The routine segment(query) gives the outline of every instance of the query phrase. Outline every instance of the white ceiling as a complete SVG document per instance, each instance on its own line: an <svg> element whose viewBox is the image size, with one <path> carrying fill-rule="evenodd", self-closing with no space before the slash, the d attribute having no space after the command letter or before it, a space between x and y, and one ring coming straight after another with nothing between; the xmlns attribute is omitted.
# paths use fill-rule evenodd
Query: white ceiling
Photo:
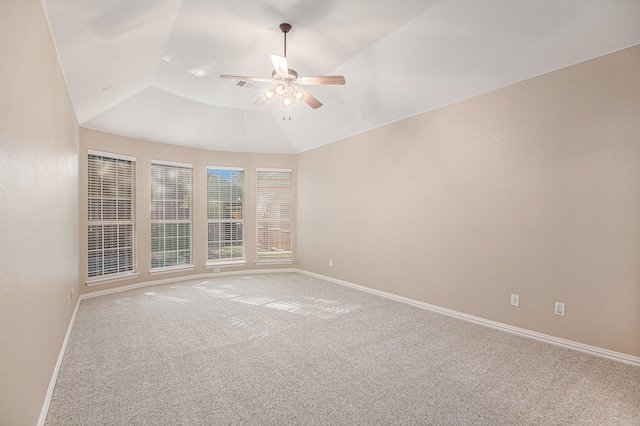
<svg viewBox="0 0 640 426"><path fill-rule="evenodd" d="M188 0L42 0L80 126L142 139L215 150L286 153L302 152L407 117L487 91L640 43L640 0ZM219 74L271 77L271 53L283 55L283 36L278 27L284 21L294 26L287 37L287 57L289 65L303 76L344 74L346 86L309 86L306 90L325 104L315 111L302 102L291 109L292 119L283 121L283 108L275 101L263 106L252 105L262 91L235 86L233 80L219 79Z"/></svg>

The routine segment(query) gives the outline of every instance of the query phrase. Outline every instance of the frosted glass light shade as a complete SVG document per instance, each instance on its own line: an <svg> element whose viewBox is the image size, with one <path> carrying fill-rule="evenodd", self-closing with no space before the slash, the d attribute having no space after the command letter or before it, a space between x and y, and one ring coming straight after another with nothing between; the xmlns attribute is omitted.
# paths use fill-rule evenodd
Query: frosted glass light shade
<svg viewBox="0 0 640 426"><path fill-rule="evenodd" d="M300 101L304 98L304 92L301 90L297 88L293 91L293 96L295 99L295 100L299 102Z"/></svg>
<svg viewBox="0 0 640 426"><path fill-rule="evenodd" d="M268 89L264 91L264 96L269 100L271 100L275 95L275 91L272 89Z"/></svg>
<svg viewBox="0 0 640 426"><path fill-rule="evenodd" d="M279 82L275 84L274 89L275 93L279 95L283 95L287 90L286 84Z"/></svg>

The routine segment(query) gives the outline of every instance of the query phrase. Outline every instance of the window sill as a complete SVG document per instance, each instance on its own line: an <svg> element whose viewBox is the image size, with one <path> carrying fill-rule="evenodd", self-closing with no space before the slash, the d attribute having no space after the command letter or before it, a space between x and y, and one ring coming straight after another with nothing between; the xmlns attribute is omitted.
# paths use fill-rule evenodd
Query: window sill
<svg viewBox="0 0 640 426"><path fill-rule="evenodd" d="M123 273L106 276L102 276L98 278L93 278L89 279L84 283L88 286L94 286L101 285L114 282L119 281L136 278L140 275L136 272L126 272L128 273Z"/></svg>
<svg viewBox="0 0 640 426"><path fill-rule="evenodd" d="M209 269L218 267L231 266L243 266L247 264L246 260L242 259L242 260L220 261L214 262L210 262L206 263L205 268Z"/></svg>
<svg viewBox="0 0 640 426"><path fill-rule="evenodd" d="M293 264L295 260L291 259L265 259L263 260L256 260L255 263L258 264Z"/></svg>
<svg viewBox="0 0 640 426"><path fill-rule="evenodd" d="M156 275L182 271L191 270L195 269L196 266L194 264L191 264L187 265L183 265L168 267L153 269L149 271L150 276L151 275Z"/></svg>

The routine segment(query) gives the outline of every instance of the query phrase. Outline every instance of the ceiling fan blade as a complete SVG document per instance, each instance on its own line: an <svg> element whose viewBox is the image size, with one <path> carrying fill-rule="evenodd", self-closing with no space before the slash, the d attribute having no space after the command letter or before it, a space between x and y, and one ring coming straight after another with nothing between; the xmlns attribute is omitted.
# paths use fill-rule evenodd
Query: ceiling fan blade
<svg viewBox="0 0 640 426"><path fill-rule="evenodd" d="M312 77L303 77L299 78L300 84L307 85L344 85L346 82L344 76L316 76Z"/></svg>
<svg viewBox="0 0 640 426"><path fill-rule="evenodd" d="M302 100L315 110L323 105L321 102L306 91L302 89L298 89L305 94Z"/></svg>
<svg viewBox="0 0 640 426"><path fill-rule="evenodd" d="M287 62L286 57L281 56L273 54L270 54L271 58L274 68L274 69L278 75L283 76L288 76L289 74Z"/></svg>
<svg viewBox="0 0 640 426"><path fill-rule="evenodd" d="M254 102L254 105L263 105L267 103L269 99L263 94L263 95Z"/></svg>
<svg viewBox="0 0 640 426"><path fill-rule="evenodd" d="M253 77L234 75L220 75L220 78L227 79L250 81L262 82L271 83L272 81L273 80L267 78Z"/></svg>

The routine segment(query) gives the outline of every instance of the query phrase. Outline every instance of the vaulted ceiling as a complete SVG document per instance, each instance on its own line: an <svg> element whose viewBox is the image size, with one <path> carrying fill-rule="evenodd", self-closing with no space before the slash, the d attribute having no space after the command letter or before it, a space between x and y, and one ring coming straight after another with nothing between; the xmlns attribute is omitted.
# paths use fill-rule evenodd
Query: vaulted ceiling
<svg viewBox="0 0 640 426"><path fill-rule="evenodd" d="M214 150L285 153L301 152L472 96L640 43L640 0L311 0L42 0L80 126L141 139ZM284 21L293 27L287 38L287 61L301 76L345 75L345 86L310 86L305 89L325 105L315 110L301 102L286 110L276 101L254 106L263 91L258 85L248 89L218 77L223 73L270 78L273 68L269 54L283 55L283 36L278 27Z"/></svg>

